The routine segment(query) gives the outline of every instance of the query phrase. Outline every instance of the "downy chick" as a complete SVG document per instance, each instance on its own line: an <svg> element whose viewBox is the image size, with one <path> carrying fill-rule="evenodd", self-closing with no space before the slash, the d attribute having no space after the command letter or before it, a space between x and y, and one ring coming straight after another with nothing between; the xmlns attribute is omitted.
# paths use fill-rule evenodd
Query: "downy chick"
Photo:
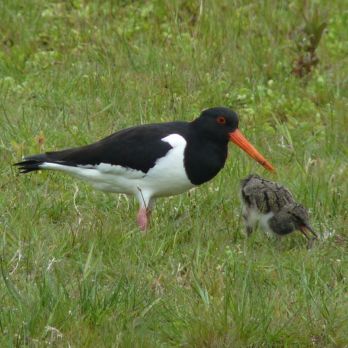
<svg viewBox="0 0 348 348"><path fill-rule="evenodd" d="M243 216L246 226L247 235L251 234L258 223L262 230L269 234L274 234L280 236L288 234L296 230L300 230L309 241L318 237L309 223L309 218L307 209L303 206L295 201L290 191L280 184L264 179L257 175L252 174L241 181L241 197L243 205ZM314 237L310 238L308 231L312 233Z"/></svg>

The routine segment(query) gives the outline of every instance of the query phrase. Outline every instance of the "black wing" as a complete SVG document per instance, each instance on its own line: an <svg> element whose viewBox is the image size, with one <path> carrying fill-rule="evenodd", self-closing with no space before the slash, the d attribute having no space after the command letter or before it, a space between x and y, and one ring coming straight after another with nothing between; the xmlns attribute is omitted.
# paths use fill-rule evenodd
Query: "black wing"
<svg viewBox="0 0 348 348"><path fill-rule="evenodd" d="M40 165L44 162L57 163L71 166L88 165L97 165L101 163L107 163L113 165L118 165L129 168L139 170L146 173L153 167L158 159L164 156L172 148L170 144L161 140L163 138L174 133L179 134L185 137L188 131L188 123L184 122L172 122L168 123L144 125L121 130L95 143L80 147L25 157L24 161L16 163L19 168L21 173L26 173L40 169Z"/></svg>

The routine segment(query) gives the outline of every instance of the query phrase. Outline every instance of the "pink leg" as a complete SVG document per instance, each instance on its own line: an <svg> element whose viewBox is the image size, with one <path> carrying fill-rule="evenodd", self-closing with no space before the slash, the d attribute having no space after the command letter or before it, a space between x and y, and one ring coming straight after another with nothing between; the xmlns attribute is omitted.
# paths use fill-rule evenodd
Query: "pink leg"
<svg viewBox="0 0 348 348"><path fill-rule="evenodd" d="M137 217L137 223L140 229L145 233L149 226L149 221L151 212L149 209L142 207L141 207L138 212Z"/></svg>

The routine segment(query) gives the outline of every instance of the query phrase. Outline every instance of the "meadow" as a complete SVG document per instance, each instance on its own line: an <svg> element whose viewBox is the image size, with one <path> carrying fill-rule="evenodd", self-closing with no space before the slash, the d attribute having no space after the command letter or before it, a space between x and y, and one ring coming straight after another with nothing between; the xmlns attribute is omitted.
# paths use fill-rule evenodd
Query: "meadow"
<svg viewBox="0 0 348 348"><path fill-rule="evenodd" d="M0 347L348 347L348 234L347 230L348 30L347 2L339 0L277 1L220 0L81 1L1 0L0 5L0 333ZM145 123L195 119L203 108L226 105L239 113L241 130L278 170L273 176L232 144L226 166L211 182L182 195L158 200L149 233L142 236L135 222L137 202L129 197L95 191L85 184L60 173L47 172L19 175L13 165L25 155L87 144L125 127ZM248 240L244 233L238 192L240 180L251 172L284 183L310 211L312 225L322 239L307 251L305 238L297 231L277 243L258 230Z"/></svg>

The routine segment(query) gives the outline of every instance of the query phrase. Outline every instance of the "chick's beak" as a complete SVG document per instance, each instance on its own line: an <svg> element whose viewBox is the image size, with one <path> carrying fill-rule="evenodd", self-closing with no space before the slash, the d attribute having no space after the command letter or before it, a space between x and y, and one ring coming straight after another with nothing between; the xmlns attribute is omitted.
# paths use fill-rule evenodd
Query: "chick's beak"
<svg viewBox="0 0 348 348"><path fill-rule="evenodd" d="M300 226L300 231L304 234L307 239L310 239L308 233L309 232L313 234L316 239L318 238L316 233L314 231L310 225L304 225Z"/></svg>
<svg viewBox="0 0 348 348"><path fill-rule="evenodd" d="M229 137L232 142L238 146L243 150L251 157L267 169L269 171L274 173L275 169L256 149L245 137L239 129L236 129L236 130L230 133L229 132Z"/></svg>

